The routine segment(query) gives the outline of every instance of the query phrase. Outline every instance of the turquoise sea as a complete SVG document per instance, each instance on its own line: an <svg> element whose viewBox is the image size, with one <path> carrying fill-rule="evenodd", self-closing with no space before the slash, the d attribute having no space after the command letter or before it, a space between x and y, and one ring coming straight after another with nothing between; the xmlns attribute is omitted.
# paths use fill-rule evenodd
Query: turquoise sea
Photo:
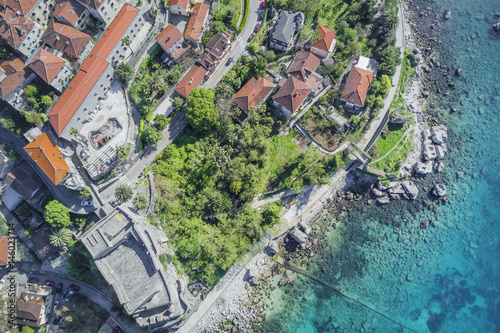
<svg viewBox="0 0 500 333"><path fill-rule="evenodd" d="M369 205L366 200L336 203L315 222L319 250L312 256L294 256L291 262L316 274L329 283L387 313L395 322L387 319L373 311L341 296L333 290L303 276L297 276L294 285L274 289L265 299L268 306L265 321L257 326L256 330L270 332L500 332L500 37L490 29L493 23L499 21L494 15L500 8L499 0L414 0L410 6L416 10L419 28L430 38L437 37L442 43L433 50L433 56L443 65L450 66L450 74L457 87L446 96L433 90L424 107L434 120L447 125L449 130L448 146L450 151L444 160L446 167L442 173L429 176L421 182L419 198L414 202L394 202L384 207ZM428 192L437 181L446 184L449 201L441 205ZM434 70L429 76L429 81L438 83L445 75L442 70ZM442 20L445 9L451 10L451 20ZM463 69L461 77L453 75L456 68ZM459 112L450 113L450 104L457 108ZM430 7L422 18L417 13ZM421 222L430 224L421 229ZM408 329L394 322L403 323Z"/></svg>

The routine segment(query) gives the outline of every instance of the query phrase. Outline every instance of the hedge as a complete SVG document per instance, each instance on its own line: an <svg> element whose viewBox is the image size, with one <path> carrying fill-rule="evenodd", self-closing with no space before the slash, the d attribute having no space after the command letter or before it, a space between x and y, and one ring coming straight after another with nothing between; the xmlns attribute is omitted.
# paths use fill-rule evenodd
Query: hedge
<svg viewBox="0 0 500 333"><path fill-rule="evenodd" d="M250 0L245 0L245 11L243 20L241 24L240 25L238 30L241 31L244 27L246 23L248 16L250 4Z"/></svg>

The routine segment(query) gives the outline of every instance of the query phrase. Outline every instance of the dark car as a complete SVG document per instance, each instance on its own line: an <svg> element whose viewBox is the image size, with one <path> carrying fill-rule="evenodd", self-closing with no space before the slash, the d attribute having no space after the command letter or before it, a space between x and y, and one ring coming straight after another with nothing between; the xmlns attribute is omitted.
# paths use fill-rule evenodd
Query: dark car
<svg viewBox="0 0 500 333"><path fill-rule="evenodd" d="M63 316L58 316L60 317L56 317L53 321L52 324L55 325L57 325L61 319L62 317Z"/></svg>
<svg viewBox="0 0 500 333"><path fill-rule="evenodd" d="M55 284L55 282L47 280L45 284L47 286L54 286Z"/></svg>
<svg viewBox="0 0 500 333"><path fill-rule="evenodd" d="M62 298L65 298L69 291L69 290L68 288L64 288L61 295L62 295Z"/></svg>
<svg viewBox="0 0 500 333"><path fill-rule="evenodd" d="M61 284L60 282L57 286L57 293L61 293L63 286L62 282Z"/></svg>
<svg viewBox="0 0 500 333"><path fill-rule="evenodd" d="M37 278L28 278L28 281L26 282L31 283L35 283L39 282L39 279Z"/></svg>
<svg viewBox="0 0 500 333"><path fill-rule="evenodd" d="M248 42L252 41L255 36L255 33L253 33L249 36L248 41Z"/></svg>
<svg viewBox="0 0 500 333"><path fill-rule="evenodd" d="M227 60L226 65L226 66L230 65L233 61L233 57L231 57Z"/></svg>
<svg viewBox="0 0 500 333"><path fill-rule="evenodd" d="M81 288L75 285L71 284L69 287L71 290L75 291L79 291L80 289Z"/></svg>
<svg viewBox="0 0 500 333"><path fill-rule="evenodd" d="M254 32L258 32L260 28L261 24L259 23L257 23L254 29Z"/></svg>

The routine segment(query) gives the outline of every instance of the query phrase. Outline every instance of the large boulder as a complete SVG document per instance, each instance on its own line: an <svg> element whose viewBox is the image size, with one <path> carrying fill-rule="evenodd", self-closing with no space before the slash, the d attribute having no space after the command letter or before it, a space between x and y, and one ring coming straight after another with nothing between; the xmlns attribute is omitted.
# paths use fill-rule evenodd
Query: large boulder
<svg viewBox="0 0 500 333"><path fill-rule="evenodd" d="M267 244L266 249L267 253L271 256L273 256L278 253L279 247L278 242L272 240Z"/></svg>
<svg viewBox="0 0 500 333"><path fill-rule="evenodd" d="M431 140L425 140L423 143L424 150L423 154L424 160L428 161L433 160L434 160L437 158L436 147Z"/></svg>
<svg viewBox="0 0 500 333"><path fill-rule="evenodd" d="M432 191L432 194L437 197L444 197L446 194L446 189L445 185L441 184L437 184Z"/></svg>
<svg viewBox="0 0 500 333"><path fill-rule="evenodd" d="M449 10L445 10L444 17L444 19L450 19L451 17L451 11Z"/></svg>
<svg viewBox="0 0 500 333"><path fill-rule="evenodd" d="M438 172L442 172L444 170L445 166L445 164L441 161L437 162L434 166L434 167Z"/></svg>
<svg viewBox="0 0 500 333"><path fill-rule="evenodd" d="M401 184L398 184L387 191L389 192L387 193L392 194L405 194L405 190Z"/></svg>
<svg viewBox="0 0 500 333"><path fill-rule="evenodd" d="M397 179L404 179L410 177L411 177L411 168L405 166L400 169L399 178Z"/></svg>
<svg viewBox="0 0 500 333"><path fill-rule="evenodd" d="M500 34L500 22L496 23L493 25L493 30L498 33Z"/></svg>
<svg viewBox="0 0 500 333"><path fill-rule="evenodd" d="M437 125L439 126L433 126L431 130L432 137L432 141L437 144L440 145L444 143L447 139L448 137L447 130L446 126L442 125Z"/></svg>
<svg viewBox="0 0 500 333"><path fill-rule="evenodd" d="M402 186L411 199L415 200L418 195L418 189L414 182L410 181L406 181L402 183Z"/></svg>
<svg viewBox="0 0 500 333"><path fill-rule="evenodd" d="M390 182L388 185L385 185L380 181L379 180L377 186L378 190L383 191L384 191L388 190L391 186Z"/></svg>
<svg viewBox="0 0 500 333"><path fill-rule="evenodd" d="M442 160L444 158L445 154L445 148L443 146L446 146L444 143L442 147L441 145L437 145L435 148L436 156L436 160Z"/></svg>
<svg viewBox="0 0 500 333"><path fill-rule="evenodd" d="M376 188L373 188L372 191L375 196L379 197L383 196L383 192L380 190Z"/></svg>
<svg viewBox="0 0 500 333"><path fill-rule="evenodd" d="M425 175L429 174L433 172L433 163L432 161L428 161L424 163L422 162L418 162L415 167L415 170L417 174L421 175Z"/></svg>
<svg viewBox="0 0 500 333"><path fill-rule="evenodd" d="M378 198L377 201L379 204L384 205L389 203L390 201L391 200L387 197L380 197L382 198Z"/></svg>

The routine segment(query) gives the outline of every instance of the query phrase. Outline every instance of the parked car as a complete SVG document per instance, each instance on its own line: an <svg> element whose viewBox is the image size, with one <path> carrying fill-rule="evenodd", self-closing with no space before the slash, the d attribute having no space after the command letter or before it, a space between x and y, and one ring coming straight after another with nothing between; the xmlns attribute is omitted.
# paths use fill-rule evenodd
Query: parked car
<svg viewBox="0 0 500 333"><path fill-rule="evenodd" d="M76 291L76 292L80 290L80 287L79 287L75 285L71 284L69 287L71 290Z"/></svg>
<svg viewBox="0 0 500 333"><path fill-rule="evenodd" d="M88 200L84 201L81 201L81 206L93 206L94 204L92 200Z"/></svg>
<svg viewBox="0 0 500 333"><path fill-rule="evenodd" d="M265 1L262 1L260 4L260 8L263 9L265 8Z"/></svg>
<svg viewBox="0 0 500 333"><path fill-rule="evenodd" d="M257 33L259 31L261 24L259 23L257 23L254 29L254 32Z"/></svg>
<svg viewBox="0 0 500 333"><path fill-rule="evenodd" d="M28 278L28 281L26 282L31 283L35 283L39 282L39 279L37 278Z"/></svg>
<svg viewBox="0 0 500 333"><path fill-rule="evenodd" d="M56 317L53 321L52 324L55 325L57 325L61 319L62 317L63 316L58 316L60 317Z"/></svg>
<svg viewBox="0 0 500 333"><path fill-rule="evenodd" d="M59 301L55 301L54 304L54 310L57 309L58 305L59 305Z"/></svg>
<svg viewBox="0 0 500 333"><path fill-rule="evenodd" d="M71 289L68 293L68 294L65 299L65 301L69 301L70 298L74 293L73 289L72 291Z"/></svg>
<svg viewBox="0 0 500 333"><path fill-rule="evenodd" d="M233 62L233 57L231 57L227 60L226 65L227 66Z"/></svg>
<svg viewBox="0 0 500 333"><path fill-rule="evenodd" d="M63 286L62 282L61 284L60 282L57 286L57 293L61 293Z"/></svg>
<svg viewBox="0 0 500 333"><path fill-rule="evenodd" d="M47 280L45 284L47 286L54 286L55 284L55 282Z"/></svg>
<svg viewBox="0 0 500 333"><path fill-rule="evenodd" d="M255 33L253 33L249 36L248 41L248 42L252 41L255 36Z"/></svg>
<svg viewBox="0 0 500 333"><path fill-rule="evenodd" d="M62 298L65 298L67 295L69 291L69 290L68 288L64 288L61 295L62 295Z"/></svg>

